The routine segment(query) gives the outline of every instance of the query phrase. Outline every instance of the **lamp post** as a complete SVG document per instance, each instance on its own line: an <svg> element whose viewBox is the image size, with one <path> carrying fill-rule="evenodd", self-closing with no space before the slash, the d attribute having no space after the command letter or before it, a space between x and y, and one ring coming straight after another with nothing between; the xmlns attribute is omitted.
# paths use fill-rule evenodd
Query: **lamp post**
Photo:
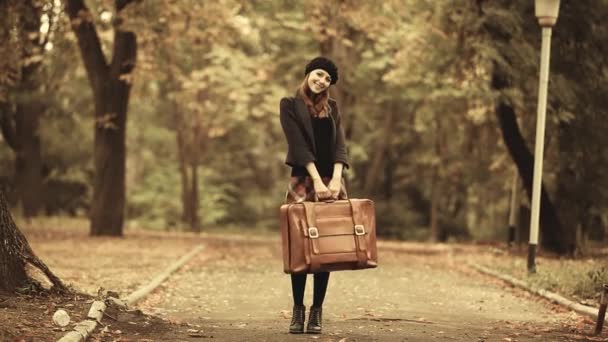
<svg viewBox="0 0 608 342"><path fill-rule="evenodd" d="M558 18L560 0L535 0L535 14L542 29L542 40L540 66L540 71L537 110L537 120L535 146L532 201L528 258L528 273L536 273L535 260L536 249L538 242L539 223L540 213L540 202L544 145L545 120L546 114L547 95L549 71L550 49L550 44L552 29Z"/></svg>

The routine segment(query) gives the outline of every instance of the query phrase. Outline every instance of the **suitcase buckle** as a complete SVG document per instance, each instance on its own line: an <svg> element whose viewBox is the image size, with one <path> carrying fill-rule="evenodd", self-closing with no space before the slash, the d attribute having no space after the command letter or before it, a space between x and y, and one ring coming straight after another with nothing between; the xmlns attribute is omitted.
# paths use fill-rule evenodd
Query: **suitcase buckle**
<svg viewBox="0 0 608 342"><path fill-rule="evenodd" d="M363 225L354 225L355 235L359 236L364 235L365 235L365 229Z"/></svg>
<svg viewBox="0 0 608 342"><path fill-rule="evenodd" d="M318 238L319 236L318 229L315 227L309 227L308 229L308 233L310 238Z"/></svg>

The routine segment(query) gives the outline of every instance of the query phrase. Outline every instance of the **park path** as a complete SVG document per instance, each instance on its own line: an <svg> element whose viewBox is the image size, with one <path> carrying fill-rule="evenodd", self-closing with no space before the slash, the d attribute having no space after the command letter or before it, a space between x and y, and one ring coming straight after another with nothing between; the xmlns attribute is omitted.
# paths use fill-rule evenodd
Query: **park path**
<svg viewBox="0 0 608 342"><path fill-rule="evenodd" d="M575 320L576 316L518 290L505 287L502 283L468 270L465 265L466 255L455 255L447 248L436 253L414 254L394 249L379 249L380 267L372 270L335 272L331 274L324 310L324 334L320 336L308 335L290 335L286 333L291 313L291 294L289 276L282 273L279 240L209 237L203 240L207 248L172 277L158 290L138 305L146 311L161 316L188 328L169 337L177 340L249 341L298 341L311 340L344 342L349 341L423 341L442 340L465 341L572 341L581 339L569 333L566 323ZM311 304L312 277L309 276L305 302L307 306Z"/></svg>

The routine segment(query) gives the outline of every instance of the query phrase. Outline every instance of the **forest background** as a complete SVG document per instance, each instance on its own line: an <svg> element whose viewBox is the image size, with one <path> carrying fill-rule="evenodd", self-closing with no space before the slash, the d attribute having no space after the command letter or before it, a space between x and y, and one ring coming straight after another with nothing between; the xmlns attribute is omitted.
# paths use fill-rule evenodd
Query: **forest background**
<svg viewBox="0 0 608 342"><path fill-rule="evenodd" d="M278 118L279 99L292 95L303 78L304 63L319 54L333 58L340 70L340 82L331 90L343 116L351 167L346 173L349 196L371 198L376 202L378 233L389 238L441 241L506 240L512 191L518 189L519 224L515 234L522 242L527 240L528 199L531 187L541 31L534 16L534 1L479 0L299 1L201 1L59 0L15 1L0 1L0 124L3 142L0 149L0 176L14 213L27 217L70 214L89 218L92 235L118 235L133 227L167 230L244 229L278 229L278 208L283 200L290 169L284 163L286 144ZM541 240L543 250L569 256L608 241L608 121L603 118L608 90L608 27L602 24L608 15L608 0L563 0L553 36L545 151Z"/></svg>

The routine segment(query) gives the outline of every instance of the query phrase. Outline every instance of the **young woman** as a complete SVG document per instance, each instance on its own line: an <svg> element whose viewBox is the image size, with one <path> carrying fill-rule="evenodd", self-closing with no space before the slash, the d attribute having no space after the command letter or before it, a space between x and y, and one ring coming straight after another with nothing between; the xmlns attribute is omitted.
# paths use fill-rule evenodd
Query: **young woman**
<svg viewBox="0 0 608 342"><path fill-rule="evenodd" d="M305 78L297 90L295 96L281 99L280 106L280 121L288 143L286 164L291 166L291 176L286 197L286 203L332 199L346 199L347 195L343 185L342 174L343 168L348 168L345 142L337 103L329 97L329 88L338 81L338 69L331 60L323 57L315 57L305 67ZM314 294L306 331L308 333L322 333L322 306L325 296L330 272L314 273ZM307 274L291 274L291 280L294 304L293 309L293 317L288 331L295 334L304 332L305 308L303 301Z"/></svg>

